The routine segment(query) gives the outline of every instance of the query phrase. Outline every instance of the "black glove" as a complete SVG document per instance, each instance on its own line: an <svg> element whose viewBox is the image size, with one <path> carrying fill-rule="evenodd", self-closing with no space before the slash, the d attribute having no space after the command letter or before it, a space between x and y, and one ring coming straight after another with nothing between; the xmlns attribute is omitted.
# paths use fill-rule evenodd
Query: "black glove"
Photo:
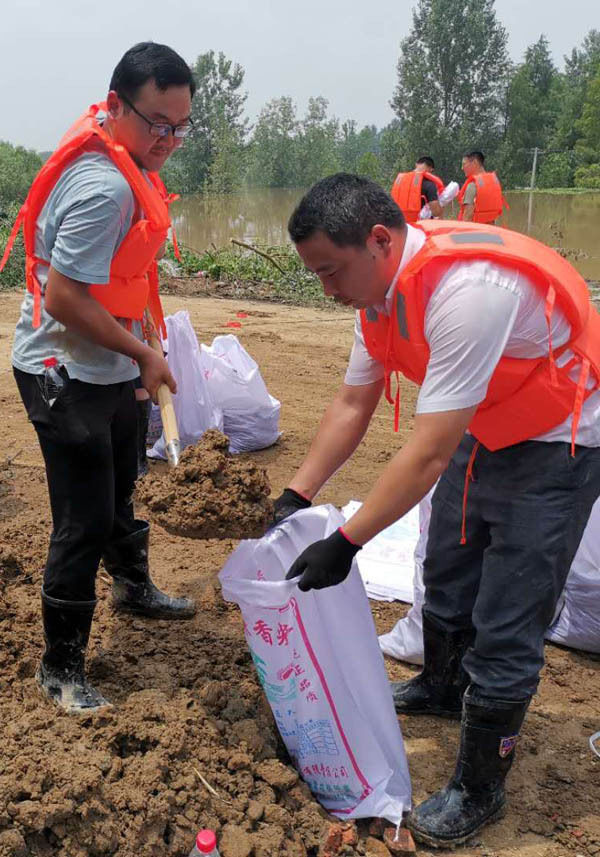
<svg viewBox="0 0 600 857"><path fill-rule="evenodd" d="M295 561L286 575L286 580L302 575L298 585L299 589L304 592L313 589L321 589L341 583L349 574L354 556L362 547L354 544L347 539L340 528L327 538L311 544Z"/></svg>
<svg viewBox="0 0 600 857"><path fill-rule="evenodd" d="M286 488L280 496L274 500L273 506L274 510L270 527L277 524L286 518L292 515L299 510L308 508L312 505L311 501L305 498L290 488Z"/></svg>

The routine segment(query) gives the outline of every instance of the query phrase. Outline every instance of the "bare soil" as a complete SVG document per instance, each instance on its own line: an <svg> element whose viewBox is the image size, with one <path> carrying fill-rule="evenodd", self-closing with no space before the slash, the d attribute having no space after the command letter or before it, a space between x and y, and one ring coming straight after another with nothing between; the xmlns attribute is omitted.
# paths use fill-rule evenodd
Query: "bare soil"
<svg viewBox="0 0 600 857"><path fill-rule="evenodd" d="M239 611L222 601L216 576L236 543L234 538L188 538L152 522L150 555L154 579L171 594L195 596L201 609L192 621L173 624L128 617L111 611L109 580L101 569L97 586L99 602L90 644L89 667L92 679L115 707L83 719L66 716L38 695L34 675L43 645L38 597L50 523L43 464L34 433L25 416L10 370L10 347L21 296L0 294L0 401L3 411L3 443L0 452L0 731L0 856L21 857L186 857L197 829L205 825L218 830L222 857L317 857L329 821L290 768L247 652ZM588 736L600 727L600 658L549 645L540 691L531 707L508 786L509 808L505 819L485 830L473 846L453 852L459 857L559 857L600 854L600 761L588 750ZM180 296L166 298L166 310L187 309L201 341L210 342L241 309L249 314L236 334L259 364L270 392L282 400L282 439L271 449L238 458L266 470L276 497L302 459L323 410L341 380L352 340L353 318L349 313L231 300ZM416 390L406 383L403 388L403 430L394 436L389 406L382 402L355 457L324 489L321 500L338 504L364 497L374 479L410 431ZM459 734L458 724L427 717L401 718L417 802L445 783L452 770ZM406 605L372 603L377 630L388 630L407 609ZM367 823L359 825L359 843L345 847L345 855L387 852L367 848ZM414 668L388 660L389 675L395 679L412 675ZM158 484L166 466L151 462L151 476Z"/></svg>
<svg viewBox="0 0 600 857"><path fill-rule="evenodd" d="M152 471L137 483L136 499L152 513L152 520L158 522L170 533L195 538L258 538L264 533L272 516L272 504L269 498L270 486L265 469L229 453L229 439L218 430L212 429L204 433L198 443L189 446L182 452L178 466L160 474Z"/></svg>

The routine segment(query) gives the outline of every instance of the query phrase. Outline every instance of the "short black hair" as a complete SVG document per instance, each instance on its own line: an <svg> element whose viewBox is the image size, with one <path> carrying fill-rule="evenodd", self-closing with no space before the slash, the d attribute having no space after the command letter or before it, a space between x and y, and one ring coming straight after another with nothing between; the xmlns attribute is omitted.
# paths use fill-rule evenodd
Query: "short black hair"
<svg viewBox="0 0 600 857"><path fill-rule="evenodd" d="M485 161L485 157L483 153L479 150L473 150L465 153L464 157L470 160L476 160L483 166Z"/></svg>
<svg viewBox="0 0 600 857"><path fill-rule="evenodd" d="M191 95L195 94L196 84L191 69L181 56L168 46L149 41L136 44L125 53L115 68L108 88L115 91L120 96L124 96L130 100L134 100L140 88L149 80L153 80L159 90L163 91L172 86L189 86Z"/></svg>
<svg viewBox="0 0 600 857"><path fill-rule="evenodd" d="M380 185L364 177L348 173L337 173L314 184L301 200L290 217L288 229L292 241L297 244L307 239L318 231L324 232L332 242L339 246L364 246L372 227L377 224L396 229L405 229L405 219L401 210Z"/></svg>
<svg viewBox="0 0 600 857"><path fill-rule="evenodd" d="M431 170L435 169L435 164L433 159L429 156L422 156L415 162L418 164L424 164Z"/></svg>

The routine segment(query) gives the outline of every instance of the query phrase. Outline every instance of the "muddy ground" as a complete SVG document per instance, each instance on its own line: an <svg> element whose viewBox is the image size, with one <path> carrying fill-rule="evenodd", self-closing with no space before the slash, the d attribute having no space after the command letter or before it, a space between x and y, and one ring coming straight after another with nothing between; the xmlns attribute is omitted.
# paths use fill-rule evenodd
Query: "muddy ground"
<svg viewBox="0 0 600 857"><path fill-rule="evenodd" d="M159 525L152 527L151 558L155 581L173 593L197 597L201 609L192 621L179 624L123 617L110 610L108 578L101 572L98 582L99 605L92 633L89 662L92 679L115 708L80 720L63 715L37 695L34 674L42 646L39 604L40 580L50 522L42 463L35 436L24 415L10 371L10 347L20 296L0 294L0 395L3 429L0 465L0 856L97 857L184 857L192 846L194 830L205 825L219 830L222 857L316 857L327 821L289 767L265 704L246 650L239 611L221 600L216 576L236 543L231 539L192 539L170 534ZM483 832L472 848L458 850L457 855L548 857L600 854L600 762L589 751L587 737L600 727L600 659L549 645L541 689L531 708L508 789L510 808L506 818ZM241 309L249 314L236 334L260 365L270 392L282 400L282 438L277 447L245 457L266 468L276 496L303 456L324 407L339 383L352 339L352 316L347 312L286 307L248 301L179 296L166 298L167 310L188 309L200 340L210 342ZM404 387L405 430L394 437L388 406L382 403L355 458L325 489L321 499L339 504L364 497L371 482L409 430L415 389ZM459 725L428 717L402 719L416 802L444 783L453 765ZM388 630L407 606L373 603L373 615L379 631ZM391 678L409 677L415 669L389 660ZM364 827L360 843L345 850L346 855L365 854ZM219 795L207 791L201 776Z"/></svg>

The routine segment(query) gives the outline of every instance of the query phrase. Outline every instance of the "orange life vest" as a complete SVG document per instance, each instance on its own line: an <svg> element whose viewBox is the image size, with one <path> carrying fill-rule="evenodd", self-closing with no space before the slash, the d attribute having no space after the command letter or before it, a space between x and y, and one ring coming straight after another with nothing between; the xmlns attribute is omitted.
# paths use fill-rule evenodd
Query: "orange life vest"
<svg viewBox="0 0 600 857"><path fill-rule="evenodd" d="M432 181L436 186L439 194L444 188L444 184L440 178L428 172L411 171L406 173L399 173L394 182L390 194L403 213L407 223L416 223L423 205L422 196L422 185L424 178Z"/></svg>
<svg viewBox="0 0 600 857"><path fill-rule="evenodd" d="M130 320L141 320L147 306L158 330L166 337L163 313L158 290L158 272L156 254L166 239L170 223L168 206L177 197L169 194L157 173L147 173L148 182L123 145L115 142L103 129L96 118L99 111L106 111L106 103L94 104L78 119L61 140L58 147L39 171L19 212L0 264L0 272L7 260L21 225L23 226L26 261L26 288L34 296L33 327L40 327L42 290L35 270L38 265L49 266L49 262L35 255L35 234L37 220L49 195L66 167L82 154L99 149L106 153L124 176L133 191L137 211L144 213L129 229L112 261L109 284L103 285L91 285L88 292L114 316Z"/></svg>
<svg viewBox="0 0 600 857"><path fill-rule="evenodd" d="M592 304L585 281L571 265L553 250L527 236L497 227L447 221L422 221L418 226L427 236L423 246L401 273L396 284L390 316L371 309L361 311L362 330L368 353L385 366L386 397L395 407L395 426L397 431L399 414L399 392L392 398L390 391L391 374L400 372L416 383L423 383L430 354L424 331L427 297L422 276L429 265L442 259L454 262L481 258L519 270L531 280L546 300L546 317L550 339L548 356L531 359L501 358L492 376L485 399L479 406L468 430L485 446L493 451L536 437L559 425L572 415L572 451L573 455L582 405L585 399L600 386L600 316ZM550 335L552 313L556 303L572 328L569 341L554 352ZM555 357L571 350L574 356L562 366L557 365ZM578 382L570 379L570 371L580 363ZM586 388L590 377L595 381L592 389Z"/></svg>
<svg viewBox="0 0 600 857"><path fill-rule="evenodd" d="M466 189L470 183L476 184L476 194L474 208L473 222L492 224L502 213L503 207L510 208L503 195L501 184L495 172L482 172L467 178L460 190L458 196L458 201L460 208L458 220L463 220L465 205L463 201Z"/></svg>

